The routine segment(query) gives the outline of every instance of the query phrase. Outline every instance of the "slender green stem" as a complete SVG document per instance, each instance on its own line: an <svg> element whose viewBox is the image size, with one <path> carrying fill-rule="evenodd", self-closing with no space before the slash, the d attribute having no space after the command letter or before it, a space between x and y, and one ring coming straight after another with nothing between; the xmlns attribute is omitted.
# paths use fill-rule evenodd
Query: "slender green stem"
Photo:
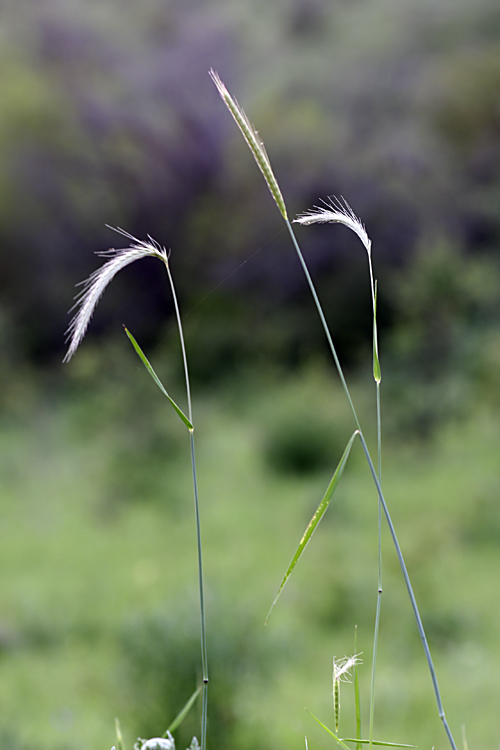
<svg viewBox="0 0 500 750"><path fill-rule="evenodd" d="M361 727L361 711L360 698L359 681L357 663L354 663L354 683L355 705L356 738L356 750L361 750L361 738L362 734ZM354 654L357 654L357 624L355 627L354 650Z"/></svg>
<svg viewBox="0 0 500 750"><path fill-rule="evenodd" d="M371 750L373 742L375 699L375 688L380 622L382 594L382 508L379 498L378 505L378 570L377 599L374 632L370 697L369 732L369 746ZM374 375L376 386L376 405L377 439L378 479L382 483L382 453L381 430L381 403L380 384L381 380L378 350L378 337L376 315L376 288L374 280L371 253L370 249L368 255L373 312L373 341Z"/></svg>
<svg viewBox="0 0 500 750"><path fill-rule="evenodd" d="M364 452L378 492L379 498L391 535L407 589L430 672L435 694L439 715L442 721L451 746L454 750L458 750L445 716L435 670L421 618L399 543L395 531L382 491L381 485L372 461L350 394L328 327L318 296L289 221L285 220L295 248L303 269L331 350L338 373L352 411Z"/></svg>
<svg viewBox="0 0 500 750"><path fill-rule="evenodd" d="M374 718L375 696L375 684L379 634L382 593L382 506L379 497L378 506L378 575L377 598L374 634L373 646L370 703L369 734L369 744L371 749L373 742ZM381 421L380 398L380 382L376 382L377 406L377 442L378 464L378 480L381 485Z"/></svg>
<svg viewBox="0 0 500 750"><path fill-rule="evenodd" d="M208 672L206 634L204 594L202 556L201 529L198 494L195 454L194 431L190 429L190 440L194 496L197 538L199 585L200 610L201 630L201 650L203 687L202 694L202 714L201 737L201 750L205 750L206 746L207 717L208 703L208 682L209 684Z"/></svg>
<svg viewBox="0 0 500 750"><path fill-rule="evenodd" d="M318 296L298 243L288 218L285 221L308 284L312 295L335 363L342 385L350 406L357 427L361 432L361 427L357 415L339 360L331 336Z"/></svg>
<svg viewBox="0 0 500 750"><path fill-rule="evenodd" d="M201 526L200 517L195 454L194 428L189 430L193 484L197 542L199 589L200 611L201 641L202 679L203 683L202 694L201 750L206 750L207 715L208 705L208 668L206 634L205 609L202 555ZM181 346L186 388L189 421L193 424L189 373L181 317L173 280L168 262L165 263L173 299Z"/></svg>
<svg viewBox="0 0 500 750"><path fill-rule="evenodd" d="M190 386L190 382L185 345L182 324L178 302L172 275L170 269L169 263L165 262L168 277L174 304L176 319L179 333L185 380L189 419L192 424L192 407Z"/></svg>
<svg viewBox="0 0 500 750"><path fill-rule="evenodd" d="M379 497L394 545L405 583L407 588L418 629L432 679L439 715L442 721L450 743L453 750L457 750L457 748L450 729L446 719L440 694L436 673L419 611L401 550L387 505L383 494L382 489L362 432L359 435L366 458L376 486Z"/></svg>
<svg viewBox="0 0 500 750"><path fill-rule="evenodd" d="M377 403L377 434L378 456L378 470L377 472L380 484L382 481L382 452L381 445L382 447L381 436L381 404L380 383L376 383Z"/></svg>

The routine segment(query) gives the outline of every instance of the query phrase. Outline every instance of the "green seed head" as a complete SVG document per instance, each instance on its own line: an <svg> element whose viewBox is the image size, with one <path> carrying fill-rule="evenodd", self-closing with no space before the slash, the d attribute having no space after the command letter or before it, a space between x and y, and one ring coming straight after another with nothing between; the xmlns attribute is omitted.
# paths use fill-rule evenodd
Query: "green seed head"
<svg viewBox="0 0 500 750"><path fill-rule="evenodd" d="M251 151L266 181L270 191L284 219L287 220L287 212L284 200L276 179L272 170L270 162L263 143L257 131L250 122L247 116L236 100L233 99L217 73L211 69L209 73L217 88L221 97L226 105L237 124Z"/></svg>

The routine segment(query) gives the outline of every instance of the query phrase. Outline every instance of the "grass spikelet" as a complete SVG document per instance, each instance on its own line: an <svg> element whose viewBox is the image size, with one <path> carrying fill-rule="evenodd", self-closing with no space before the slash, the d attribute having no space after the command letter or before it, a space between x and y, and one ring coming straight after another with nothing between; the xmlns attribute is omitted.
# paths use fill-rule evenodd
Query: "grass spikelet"
<svg viewBox="0 0 500 750"><path fill-rule="evenodd" d="M295 219L294 223L309 225L315 223L340 223L346 226L356 233L365 247L369 256L371 255L371 242L367 234L365 227L359 218L355 214L345 199L342 198L339 200L334 197L330 197L328 201L324 201L324 207L315 206L313 210L306 212Z"/></svg>
<svg viewBox="0 0 500 750"><path fill-rule="evenodd" d="M316 206L311 210L297 217L293 222L305 225L316 223L340 223L352 230L361 240L368 254L373 310L373 370L376 383L381 383L381 372L378 351L378 339L376 321L376 282L374 281L371 254L371 243L364 225L344 198L338 199L332 196L327 201L323 201L324 207Z"/></svg>
<svg viewBox="0 0 500 750"><path fill-rule="evenodd" d="M131 263L143 257L150 256L160 258L168 267L168 258L166 250L150 237L145 241L141 241L121 229L117 229L116 231L131 240L132 244L126 248L109 250L96 253L100 257L108 258L107 262L92 273L86 281L82 282L83 288L76 298L76 302L72 309L78 308L67 330L67 340L71 343L62 362L68 362L74 354L83 339L97 304L108 285L119 271Z"/></svg>
<svg viewBox="0 0 500 750"><path fill-rule="evenodd" d="M360 656L356 654L350 657L344 657L339 660L333 659L333 698L335 721L335 732L338 733L339 727L340 703L340 681L349 681L351 669L361 662Z"/></svg>
<svg viewBox="0 0 500 750"><path fill-rule="evenodd" d="M218 90L220 95L236 122L252 153L268 185L270 191L284 219L287 220L287 212L284 200L274 174L266 151L263 143L256 129L250 122L246 114L234 98L233 99L217 73L212 68L209 73Z"/></svg>

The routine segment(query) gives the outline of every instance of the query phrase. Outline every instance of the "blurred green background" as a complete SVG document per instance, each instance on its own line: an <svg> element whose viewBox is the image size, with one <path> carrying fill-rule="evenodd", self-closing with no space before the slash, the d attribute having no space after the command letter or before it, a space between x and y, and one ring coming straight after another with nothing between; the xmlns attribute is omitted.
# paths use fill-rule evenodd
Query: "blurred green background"
<svg viewBox="0 0 500 750"><path fill-rule="evenodd" d="M354 450L337 495L266 628L263 622L282 575L353 429L299 265L266 186L207 73L213 66L259 128L292 216L333 195L344 195L366 226L373 243L383 375L384 483L435 658L447 714L457 738L464 723L470 748L498 747L500 475L500 8L496 0L141 0L1 0L0 232L0 746L15 750L88 750L114 743L114 716L120 717L126 741L162 733L199 681L196 548L186 432L145 373L122 332L122 322L135 334L177 402L184 405L179 345L164 273L152 259L127 267L107 290L79 352L67 367L61 364L74 287L101 262L92 254L120 241L105 225L120 226L142 239L147 233L172 250L171 263L181 304L194 391L208 606L211 748L292 747L330 748L332 744L304 711L304 705L332 726L331 657L352 653L355 624L365 661L360 673L366 719L376 588L377 499L360 450ZM437 749L448 747L394 552L387 538L375 736ZM365 250L344 227L297 229L371 444L374 437L370 296ZM340 732L352 735L352 695L344 685ZM200 727L195 709L177 736L181 750Z"/></svg>

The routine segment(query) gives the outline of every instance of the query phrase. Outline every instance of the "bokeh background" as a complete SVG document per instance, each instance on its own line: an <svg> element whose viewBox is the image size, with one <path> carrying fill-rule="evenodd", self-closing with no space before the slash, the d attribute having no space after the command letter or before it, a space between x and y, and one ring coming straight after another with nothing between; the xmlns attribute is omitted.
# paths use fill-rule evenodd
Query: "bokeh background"
<svg viewBox="0 0 500 750"><path fill-rule="evenodd" d="M125 269L107 290L80 350L68 366L61 363L74 286L100 263L93 253L121 243L106 225L122 227L141 239L149 234L172 250L171 261L183 315L195 403L207 594L211 683L209 739L211 748L292 747L330 748L331 742L304 710L305 705L332 727L331 659L351 653L357 624L365 727L376 590L377 501L362 455L354 450L340 490L266 628L262 624L282 575L353 428L297 259L262 177L207 74L214 67L263 136L291 215L302 212L331 195L344 196L365 224L373 243L383 375L384 483L437 664L447 715L457 737L465 724L470 748L497 748L500 658L498 581L500 530L500 6L493 0L1 0L0 61L0 745L11 750L96 750L114 743L114 717L119 716L126 741L162 733L199 682L196 551L186 432L137 361L121 327L129 326L177 401L184 405L179 345L165 275L150 258ZM370 439L374 434L370 299L366 253L356 237L341 226L298 228L297 232ZM379 739L446 748L427 670L393 550L385 538L385 574L375 732ZM353 734L351 689L344 685L340 733ZM181 750L199 730L199 711L195 708L177 738Z"/></svg>

